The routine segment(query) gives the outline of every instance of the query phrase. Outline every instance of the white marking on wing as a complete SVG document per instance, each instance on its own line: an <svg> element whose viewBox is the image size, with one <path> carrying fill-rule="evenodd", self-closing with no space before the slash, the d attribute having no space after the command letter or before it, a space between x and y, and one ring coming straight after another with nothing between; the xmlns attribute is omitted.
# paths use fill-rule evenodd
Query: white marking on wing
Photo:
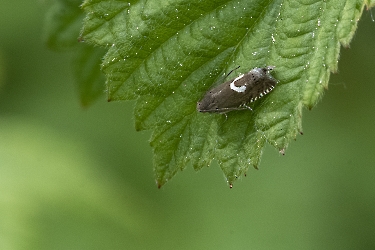
<svg viewBox="0 0 375 250"><path fill-rule="evenodd" d="M231 82L230 87L231 89L237 92L245 92L246 88L246 86L237 87L234 83L238 80L242 78L245 75L243 74L241 75L236 78Z"/></svg>

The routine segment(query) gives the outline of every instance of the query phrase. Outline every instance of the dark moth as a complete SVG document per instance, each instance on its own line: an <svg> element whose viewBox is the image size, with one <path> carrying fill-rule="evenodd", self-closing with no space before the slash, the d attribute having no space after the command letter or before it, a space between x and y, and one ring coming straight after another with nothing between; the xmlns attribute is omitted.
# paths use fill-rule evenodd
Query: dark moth
<svg viewBox="0 0 375 250"><path fill-rule="evenodd" d="M269 72L274 69L274 66L268 66L263 68L255 68L250 71L220 85L208 91L200 102L197 103L197 110L200 112L212 112L223 113L235 110L252 109L247 104L256 100L262 97L271 91L276 86L277 82L270 74Z"/></svg>

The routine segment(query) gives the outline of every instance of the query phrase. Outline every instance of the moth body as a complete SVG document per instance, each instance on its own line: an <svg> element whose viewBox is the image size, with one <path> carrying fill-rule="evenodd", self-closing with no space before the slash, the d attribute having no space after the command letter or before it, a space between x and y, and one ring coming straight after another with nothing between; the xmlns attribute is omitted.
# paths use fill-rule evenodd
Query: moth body
<svg viewBox="0 0 375 250"><path fill-rule="evenodd" d="M255 68L247 73L240 75L234 79L225 82L213 88L207 92L200 102L197 103L197 110L201 112L224 113L235 110L252 109L246 105L256 100L271 92L278 82L268 73L275 68L272 66L262 68Z"/></svg>

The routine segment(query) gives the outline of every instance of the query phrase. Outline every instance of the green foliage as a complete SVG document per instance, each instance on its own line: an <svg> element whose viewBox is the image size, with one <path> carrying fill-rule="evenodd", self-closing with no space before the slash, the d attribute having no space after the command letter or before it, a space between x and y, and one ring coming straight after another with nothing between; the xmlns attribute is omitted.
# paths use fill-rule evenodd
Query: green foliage
<svg viewBox="0 0 375 250"><path fill-rule="evenodd" d="M251 166L258 167L262 151L267 141L283 154L291 139L295 139L297 134L302 132L302 107L312 108L321 97L328 84L330 72L336 72L340 45L349 46L365 4L369 7L375 3L361 0L345 1L282 1L242 0L231 1L217 0L213 1L191 0L154 1L85 0L82 6L86 14L80 40L108 49L102 63L102 69L106 76L106 89L108 100L136 100L134 115L136 130L152 130L151 145L154 152L154 169L158 187L162 186L189 163L197 170L209 165L214 158L218 161L230 185ZM280 81L274 91L253 105L253 111L233 111L225 115L200 113L196 111L196 103L218 80L223 74L238 66L242 66L237 73L246 72L255 67L276 66L273 76ZM64 31L70 31L68 20L73 24L81 16L74 7L66 14L69 18L59 18ZM87 75L86 86L95 82ZM98 58L99 53L86 58ZM82 92L87 93L90 87L85 87ZM71 1L66 1L66 7ZM64 37L67 32L61 32Z"/></svg>
<svg viewBox="0 0 375 250"><path fill-rule="evenodd" d="M95 100L101 96L104 90L104 86L105 78L99 67L103 56L107 50L104 49L85 45L78 43L79 31L82 27L82 21L84 17L84 12L78 6L83 2L80 0L56 0L54 4L49 11L46 18L46 40L49 47L56 50L73 50L74 54L74 58L73 62L74 68L74 74L77 82L81 104L85 106L92 104Z"/></svg>

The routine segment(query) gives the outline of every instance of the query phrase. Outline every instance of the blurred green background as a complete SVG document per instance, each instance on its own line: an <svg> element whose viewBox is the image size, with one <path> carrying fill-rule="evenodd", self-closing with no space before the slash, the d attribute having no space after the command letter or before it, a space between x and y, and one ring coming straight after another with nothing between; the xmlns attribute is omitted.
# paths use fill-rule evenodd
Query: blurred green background
<svg viewBox="0 0 375 250"><path fill-rule="evenodd" d="M47 49L42 40L45 13L48 7L44 1L11 1L2 3L0 14L0 249L260 249L375 249L375 113L375 25L369 11L365 11L350 49L342 49L338 73L331 77L330 86L323 99L312 111L304 110L303 124L304 134L291 143L284 157L271 147L265 149L259 171L250 169L247 176L236 182L233 189L229 189L217 164L196 173L190 166L158 191L153 178L151 149L148 144L150 132L135 133L132 116L132 102L107 103L104 97L89 108L82 108L79 103L77 88L72 79L71 54L54 52Z"/></svg>

